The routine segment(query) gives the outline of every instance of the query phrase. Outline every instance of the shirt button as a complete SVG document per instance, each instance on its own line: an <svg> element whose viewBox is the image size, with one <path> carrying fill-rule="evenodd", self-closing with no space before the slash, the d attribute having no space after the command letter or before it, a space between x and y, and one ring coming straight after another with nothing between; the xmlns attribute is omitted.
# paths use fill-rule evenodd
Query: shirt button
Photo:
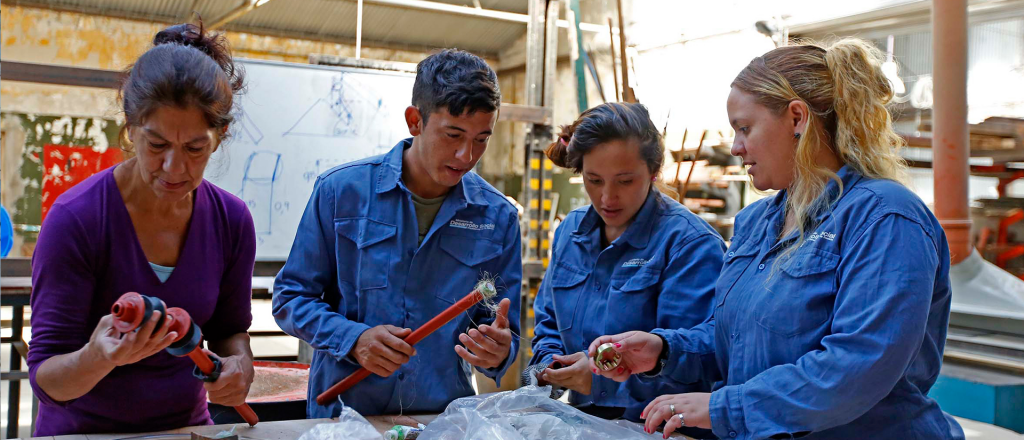
<svg viewBox="0 0 1024 440"><path fill-rule="evenodd" d="M599 290L601 289L601 285L600 283L596 283L595 286L595 290Z"/></svg>
<svg viewBox="0 0 1024 440"><path fill-rule="evenodd" d="M733 252L729 252L728 255L730 257L734 256L736 254Z"/></svg>
<svg viewBox="0 0 1024 440"><path fill-rule="evenodd" d="M404 380L405 377L404 373L399 373L398 378L400 380Z"/></svg>
<svg viewBox="0 0 1024 440"><path fill-rule="evenodd" d="M605 397L607 395L607 391L601 391L600 396Z"/></svg>
<svg viewBox="0 0 1024 440"><path fill-rule="evenodd" d="M730 437L734 437L733 438L737 437L738 434L734 431L730 431L729 433Z"/></svg>
<svg viewBox="0 0 1024 440"><path fill-rule="evenodd" d="M765 264L761 263L758 267L759 270L763 270L765 268Z"/></svg>

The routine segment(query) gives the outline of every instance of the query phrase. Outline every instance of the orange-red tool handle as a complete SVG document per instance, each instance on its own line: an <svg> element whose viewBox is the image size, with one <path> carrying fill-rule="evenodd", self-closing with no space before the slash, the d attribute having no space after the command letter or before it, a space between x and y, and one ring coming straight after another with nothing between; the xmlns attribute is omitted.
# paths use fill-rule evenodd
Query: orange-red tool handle
<svg viewBox="0 0 1024 440"><path fill-rule="evenodd" d="M470 293L417 329L402 340L410 345L414 345L483 299L483 295L479 291L475 290ZM320 405L325 405L335 400L337 396L346 391L357 383L369 376L371 372L365 368L360 368L318 396L316 401Z"/></svg>
<svg viewBox="0 0 1024 440"><path fill-rule="evenodd" d="M201 347L198 346L191 351L187 355L197 366L202 373L208 375L214 372L215 366L208 356L202 351ZM252 409L245 402L241 405L233 407L243 419L247 423L251 426L255 426L259 421L258 417Z"/></svg>

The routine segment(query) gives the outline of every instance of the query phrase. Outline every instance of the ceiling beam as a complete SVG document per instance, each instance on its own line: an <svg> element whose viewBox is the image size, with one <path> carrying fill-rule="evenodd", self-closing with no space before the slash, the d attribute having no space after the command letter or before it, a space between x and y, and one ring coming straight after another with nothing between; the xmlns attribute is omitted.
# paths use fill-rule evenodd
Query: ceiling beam
<svg viewBox="0 0 1024 440"><path fill-rule="evenodd" d="M912 27L920 27L924 30L930 30L932 1L916 1L876 9L850 15L813 22L793 24L789 27L791 36L819 38L835 35L848 35L857 34L865 37L868 32L879 30L906 29ZM968 0L969 24L1000 18L1024 15L1024 0Z"/></svg>
<svg viewBox="0 0 1024 440"><path fill-rule="evenodd" d="M238 6L215 20L213 22L209 27L211 29L217 29L234 20L244 15L269 2L271 0L242 0L242 3Z"/></svg>
<svg viewBox="0 0 1024 440"><path fill-rule="evenodd" d="M51 65L6 61L0 61L1 80L72 86L118 89L124 77L124 72L109 70L80 68L56 65Z"/></svg>
<svg viewBox="0 0 1024 440"><path fill-rule="evenodd" d="M472 7L425 0L364 0L365 3L414 10L426 11L478 18L483 18L526 25L529 21L529 15L517 13ZM580 23L580 30L594 33L607 32L607 28L601 25L589 23ZM558 28L568 28L570 24L567 20L558 19ZM358 0L344 0L352 3Z"/></svg>

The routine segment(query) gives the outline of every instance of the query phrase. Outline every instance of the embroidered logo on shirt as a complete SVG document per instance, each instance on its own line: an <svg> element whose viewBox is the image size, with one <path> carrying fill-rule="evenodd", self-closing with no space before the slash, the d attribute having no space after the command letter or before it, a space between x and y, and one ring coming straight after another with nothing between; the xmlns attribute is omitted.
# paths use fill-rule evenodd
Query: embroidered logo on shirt
<svg viewBox="0 0 1024 440"><path fill-rule="evenodd" d="M650 261L642 258L636 258L626 261L621 267L625 268L632 267L642 267Z"/></svg>
<svg viewBox="0 0 1024 440"><path fill-rule="evenodd" d="M819 238L824 239L830 241L834 241L836 234L829 232L815 232L808 236L807 241L813 242L819 239Z"/></svg>
<svg viewBox="0 0 1024 440"><path fill-rule="evenodd" d="M453 228L457 228L471 230L475 231L488 230L492 230L496 227L493 223L481 224L477 224L467 220L454 219L450 222L449 226Z"/></svg>

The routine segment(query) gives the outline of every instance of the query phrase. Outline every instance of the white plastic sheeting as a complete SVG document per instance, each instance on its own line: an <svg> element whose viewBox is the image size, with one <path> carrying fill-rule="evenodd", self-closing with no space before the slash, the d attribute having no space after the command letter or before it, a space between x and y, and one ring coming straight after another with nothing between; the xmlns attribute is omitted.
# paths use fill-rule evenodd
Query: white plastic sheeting
<svg viewBox="0 0 1024 440"><path fill-rule="evenodd" d="M983 259L975 249L968 258L950 268L950 278L953 295L952 310L954 312L985 316L1016 319L1024 321L1024 280L1015 277L1006 271Z"/></svg>

